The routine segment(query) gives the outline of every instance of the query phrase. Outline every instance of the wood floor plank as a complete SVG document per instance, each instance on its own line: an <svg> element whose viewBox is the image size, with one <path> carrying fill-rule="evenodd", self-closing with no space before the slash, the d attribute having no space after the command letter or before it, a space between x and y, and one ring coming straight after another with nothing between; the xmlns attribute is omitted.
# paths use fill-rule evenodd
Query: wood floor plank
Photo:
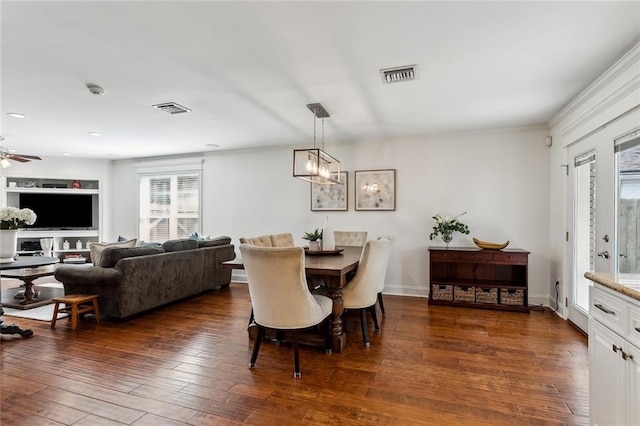
<svg viewBox="0 0 640 426"><path fill-rule="evenodd" d="M2 335L0 386L0 422L3 426L56 425L225 425L355 424L432 425L489 425L588 424L588 351L586 337L550 311L533 311L529 314L428 305L425 299L384 295L387 315L381 318L382 334L374 334L369 320L371 347L364 347L357 312L348 313L346 325L348 347L341 353L325 354L322 348L304 346L300 348L302 379L293 379L293 355L290 343L263 342L255 368L247 368L253 342L248 340L246 329L251 306L246 284L233 283L228 289L208 292L122 321L86 321L74 332L64 320L52 331L48 323L11 317L11 322L34 331L34 336L26 340Z"/></svg>

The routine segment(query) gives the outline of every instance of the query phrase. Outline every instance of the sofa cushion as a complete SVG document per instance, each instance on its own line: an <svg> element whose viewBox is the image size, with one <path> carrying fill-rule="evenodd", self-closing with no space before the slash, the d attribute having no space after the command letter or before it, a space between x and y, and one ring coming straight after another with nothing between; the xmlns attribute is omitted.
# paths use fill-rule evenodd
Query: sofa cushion
<svg viewBox="0 0 640 426"><path fill-rule="evenodd" d="M89 247L90 251L91 262L98 267L101 263L101 259L102 253L106 247L133 247L136 245L137 239L133 239L126 241L122 242L110 243L91 243Z"/></svg>
<svg viewBox="0 0 640 426"><path fill-rule="evenodd" d="M212 239L206 240L198 240L198 247L208 247L226 245L231 243L231 238L227 236L221 236Z"/></svg>
<svg viewBox="0 0 640 426"><path fill-rule="evenodd" d="M105 268L114 267L120 259L162 253L165 251L161 248L155 247L121 247L109 246L103 250L100 263L98 266Z"/></svg>
<svg viewBox="0 0 640 426"><path fill-rule="evenodd" d="M163 249L167 252L171 252L185 250L197 249L199 241L187 238L177 239L167 241L162 244Z"/></svg>

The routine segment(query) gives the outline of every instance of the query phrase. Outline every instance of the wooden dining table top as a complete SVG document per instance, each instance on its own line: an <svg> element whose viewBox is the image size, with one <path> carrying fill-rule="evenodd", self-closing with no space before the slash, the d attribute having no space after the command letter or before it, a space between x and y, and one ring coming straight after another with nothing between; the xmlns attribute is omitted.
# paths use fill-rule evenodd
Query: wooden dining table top
<svg viewBox="0 0 640 426"><path fill-rule="evenodd" d="M305 255L305 270L307 274L322 275L331 275L338 276L343 275L353 270L357 269L362 251L362 247L353 247L345 246L340 254L322 255Z"/></svg>
<svg viewBox="0 0 640 426"><path fill-rule="evenodd" d="M307 274L330 276L342 276L353 270L357 269L362 251L362 247L342 246L343 251L339 254L317 255L305 255L305 270ZM223 266L232 269L245 269L241 259L236 259L231 261L223 262Z"/></svg>

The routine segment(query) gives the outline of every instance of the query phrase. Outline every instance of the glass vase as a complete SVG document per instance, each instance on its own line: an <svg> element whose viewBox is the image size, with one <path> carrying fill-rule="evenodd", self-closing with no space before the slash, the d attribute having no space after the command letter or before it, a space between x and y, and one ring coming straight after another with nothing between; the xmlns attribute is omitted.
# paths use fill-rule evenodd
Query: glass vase
<svg viewBox="0 0 640 426"><path fill-rule="evenodd" d="M441 236L442 241L445 242L447 249L449 246L449 244L452 240L453 239L452 234L451 232L443 232Z"/></svg>

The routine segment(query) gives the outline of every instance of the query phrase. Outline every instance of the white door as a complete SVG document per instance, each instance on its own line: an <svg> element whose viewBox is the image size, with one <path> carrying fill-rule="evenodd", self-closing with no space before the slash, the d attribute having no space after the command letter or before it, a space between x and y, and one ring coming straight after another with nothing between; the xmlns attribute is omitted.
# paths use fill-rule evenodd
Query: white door
<svg viewBox="0 0 640 426"><path fill-rule="evenodd" d="M586 271L611 272L613 251L614 223L613 219L614 203L614 154L614 143L611 137L598 133L570 146L568 150L569 193L570 195L568 241L571 262L568 297L566 301L568 308L568 319L584 331L588 331L589 289L592 283L583 276Z"/></svg>
<svg viewBox="0 0 640 426"><path fill-rule="evenodd" d="M629 135L621 137L615 141L616 199L617 203L617 254L616 258L618 266L617 272L622 273L640 274L640 134L640 130Z"/></svg>

